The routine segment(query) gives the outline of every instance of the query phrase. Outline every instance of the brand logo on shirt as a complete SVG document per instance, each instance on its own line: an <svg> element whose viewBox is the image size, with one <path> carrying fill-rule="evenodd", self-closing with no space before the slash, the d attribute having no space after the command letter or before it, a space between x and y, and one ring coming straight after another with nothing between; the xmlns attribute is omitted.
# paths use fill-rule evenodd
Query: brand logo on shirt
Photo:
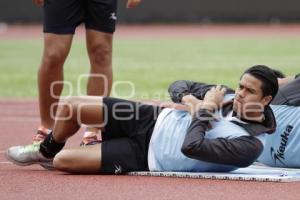
<svg viewBox="0 0 300 200"><path fill-rule="evenodd" d="M290 134L294 126L288 125L285 130L283 134L280 135L281 139L281 142L279 147L276 151L272 146L271 149L271 156L275 163L275 166L277 162L279 162L284 165L286 164L284 163L285 157L285 151L288 141Z"/></svg>
<svg viewBox="0 0 300 200"><path fill-rule="evenodd" d="M122 172L122 167L119 165L115 165L115 174L118 175L116 174L121 174Z"/></svg>

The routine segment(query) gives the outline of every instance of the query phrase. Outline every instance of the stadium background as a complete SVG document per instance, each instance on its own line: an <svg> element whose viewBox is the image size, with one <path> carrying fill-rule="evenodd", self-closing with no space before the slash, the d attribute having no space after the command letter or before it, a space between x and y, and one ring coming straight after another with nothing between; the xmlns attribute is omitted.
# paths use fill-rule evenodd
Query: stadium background
<svg viewBox="0 0 300 200"><path fill-rule="evenodd" d="M229 0L225 1L215 0L189 0L185 1L179 0L144 0L139 9L132 11L125 9L125 0L119 0L119 7L118 14L120 23L164 23L168 22L175 23L181 22L182 23L197 23L202 22L206 23L211 22L261 22L292 22L299 21L300 17L300 2L296 0L254 0L250 1L246 0ZM0 22L41 22L42 18L41 10L31 3L31 0L9 0L9 1L0 1Z"/></svg>

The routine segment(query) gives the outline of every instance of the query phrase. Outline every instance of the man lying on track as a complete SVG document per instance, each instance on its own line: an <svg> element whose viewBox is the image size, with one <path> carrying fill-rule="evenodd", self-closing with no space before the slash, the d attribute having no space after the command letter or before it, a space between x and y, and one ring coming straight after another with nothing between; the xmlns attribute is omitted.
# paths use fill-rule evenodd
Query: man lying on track
<svg viewBox="0 0 300 200"><path fill-rule="evenodd" d="M60 106L52 133L35 149L24 146L10 147L7 152L8 159L19 165L41 164L49 167L53 166L58 170L74 173L97 173L118 174L133 171L230 171L240 167L250 166L260 155L263 150L263 140L265 135L273 133L276 128L276 124L273 112L269 105L276 94L278 89L277 77L269 67L259 65L250 68L241 76L238 88L234 91L224 86L218 86L186 81L177 81L170 86L169 91L174 102L173 107L148 105L130 101L106 97L75 97L67 99L64 104ZM67 139L77 132L81 124L101 128L103 132L103 141L99 144L62 150Z"/></svg>

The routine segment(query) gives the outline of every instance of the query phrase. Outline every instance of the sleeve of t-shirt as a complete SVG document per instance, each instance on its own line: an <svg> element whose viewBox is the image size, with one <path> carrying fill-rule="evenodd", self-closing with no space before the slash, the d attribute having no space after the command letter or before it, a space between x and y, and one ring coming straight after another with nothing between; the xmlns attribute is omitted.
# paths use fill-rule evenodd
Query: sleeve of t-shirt
<svg viewBox="0 0 300 200"><path fill-rule="evenodd" d="M190 81L184 80L179 80L174 82L169 86L169 87L168 91L173 102L177 103L181 103L182 97L186 95L190 94L201 100L203 100L206 93L208 91L213 87L217 85ZM234 93L234 91L228 87L223 85L223 87L225 87L227 88L227 92L225 93L229 94Z"/></svg>

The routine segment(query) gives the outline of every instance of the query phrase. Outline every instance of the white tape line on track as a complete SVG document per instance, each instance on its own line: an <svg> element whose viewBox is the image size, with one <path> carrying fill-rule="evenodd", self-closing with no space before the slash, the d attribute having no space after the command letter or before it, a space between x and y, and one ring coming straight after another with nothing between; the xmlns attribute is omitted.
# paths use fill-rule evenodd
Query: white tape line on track
<svg viewBox="0 0 300 200"><path fill-rule="evenodd" d="M11 162L7 161L1 161L0 159L0 164L11 164ZM0 154L5 154L6 152L7 151L1 150L0 149Z"/></svg>
<svg viewBox="0 0 300 200"><path fill-rule="evenodd" d="M3 164L13 164L11 162L5 161L0 161L0 165Z"/></svg>

